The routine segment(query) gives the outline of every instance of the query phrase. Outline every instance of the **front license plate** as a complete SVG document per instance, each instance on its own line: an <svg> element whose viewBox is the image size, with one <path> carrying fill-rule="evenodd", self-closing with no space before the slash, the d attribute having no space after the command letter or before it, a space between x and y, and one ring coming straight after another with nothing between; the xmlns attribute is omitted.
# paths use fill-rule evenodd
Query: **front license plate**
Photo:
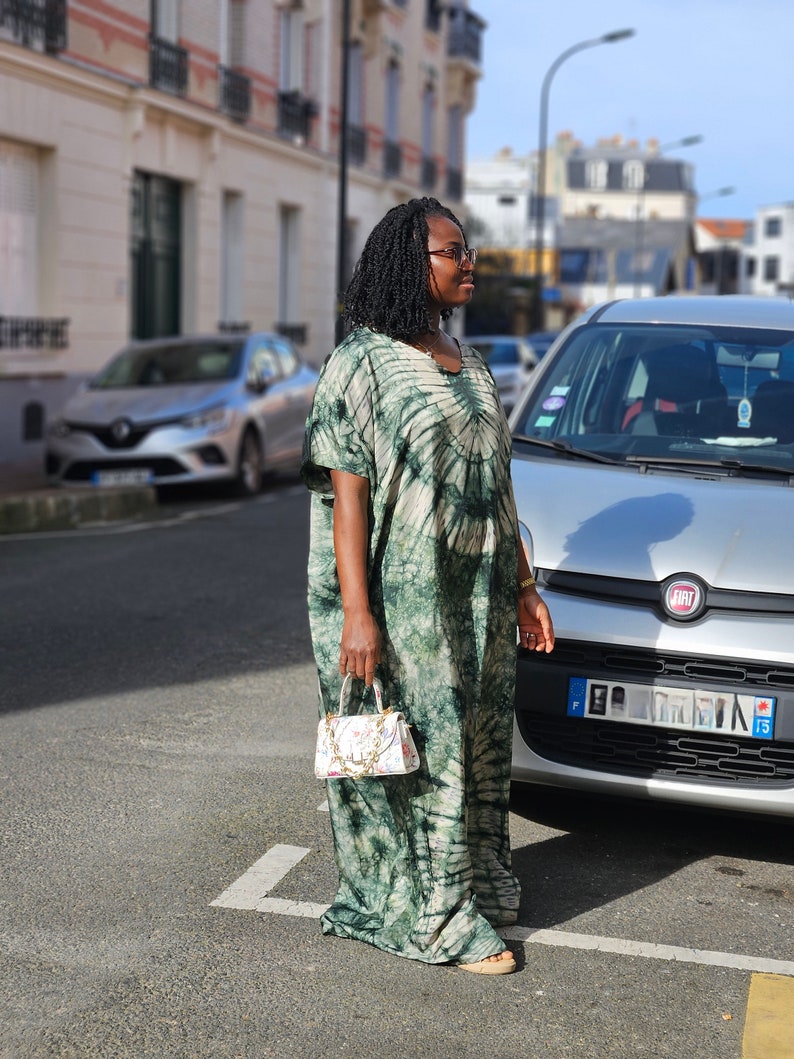
<svg viewBox="0 0 794 1059"><path fill-rule="evenodd" d="M143 468L133 468L129 469L98 471L92 474L92 483L97 486L104 487L134 485L146 485L151 483L153 476L150 470Z"/></svg>
<svg viewBox="0 0 794 1059"><path fill-rule="evenodd" d="M750 738L770 740L774 738L775 697L723 692L685 690L680 688L605 681L572 676L569 680L567 716L703 732L729 733Z"/></svg>

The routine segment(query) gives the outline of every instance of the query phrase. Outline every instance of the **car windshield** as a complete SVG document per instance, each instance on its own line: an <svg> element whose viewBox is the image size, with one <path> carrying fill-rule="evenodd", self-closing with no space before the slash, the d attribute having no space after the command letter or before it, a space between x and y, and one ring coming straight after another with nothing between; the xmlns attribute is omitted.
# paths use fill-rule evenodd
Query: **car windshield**
<svg viewBox="0 0 794 1059"><path fill-rule="evenodd" d="M127 349L114 358L91 382L90 389L102 389L178 385L219 381L233 378L238 374L243 344L240 340L168 344Z"/></svg>
<svg viewBox="0 0 794 1059"><path fill-rule="evenodd" d="M765 466L794 472L794 332L752 328L595 323L574 331L529 395L513 423L514 438L546 442L538 449L553 455L580 449L623 462L717 463L726 466Z"/></svg>

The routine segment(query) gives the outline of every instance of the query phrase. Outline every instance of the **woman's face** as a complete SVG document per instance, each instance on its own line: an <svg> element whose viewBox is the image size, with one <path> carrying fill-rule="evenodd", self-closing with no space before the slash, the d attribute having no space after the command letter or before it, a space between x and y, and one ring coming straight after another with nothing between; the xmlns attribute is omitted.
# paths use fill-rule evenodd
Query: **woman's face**
<svg viewBox="0 0 794 1059"><path fill-rule="evenodd" d="M470 301L474 291L473 273L475 268L465 257L460 267L456 264L453 254L437 253L459 247L465 249L465 244L462 233L456 224L446 217L431 216L427 218L428 232L429 276L428 309L435 310L449 309L464 305Z"/></svg>

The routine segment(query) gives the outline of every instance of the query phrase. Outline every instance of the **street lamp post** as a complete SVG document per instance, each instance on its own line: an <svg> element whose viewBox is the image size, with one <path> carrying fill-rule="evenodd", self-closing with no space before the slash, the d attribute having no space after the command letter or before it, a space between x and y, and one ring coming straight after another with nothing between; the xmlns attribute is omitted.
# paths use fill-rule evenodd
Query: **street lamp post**
<svg viewBox="0 0 794 1059"><path fill-rule="evenodd" d="M546 153L549 91L552 79L559 68L568 58L580 51L603 44L617 42L633 36L636 30L626 29L608 33L600 37L580 42L572 46L559 55L549 68L542 82L540 104L535 220L536 225L535 238L535 287L533 325L534 330L541 330L543 326L543 288L544 284L543 263L545 212L546 170Z"/></svg>
<svg viewBox="0 0 794 1059"><path fill-rule="evenodd" d="M348 123L349 69L351 34L351 0L343 0L342 7L341 42L341 67L338 177L337 234L336 299L335 344L339 344L344 337L344 307L342 302L346 276L347 258L347 201L348 179Z"/></svg>

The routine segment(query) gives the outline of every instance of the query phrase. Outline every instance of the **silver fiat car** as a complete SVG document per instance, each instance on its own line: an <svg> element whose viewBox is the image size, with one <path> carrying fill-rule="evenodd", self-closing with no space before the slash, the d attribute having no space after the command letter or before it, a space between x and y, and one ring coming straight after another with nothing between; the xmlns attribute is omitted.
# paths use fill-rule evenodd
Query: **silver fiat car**
<svg viewBox="0 0 794 1059"><path fill-rule="evenodd" d="M108 486L130 484L175 485L208 482L232 482L241 496L258 493L264 473L276 469L298 469L305 423L313 396L318 373L303 362L290 342L281 335L259 332L244 335L218 334L173 337L136 342L121 351L93 378L75 394L48 427L45 456L47 475L51 483Z"/></svg>
<svg viewBox="0 0 794 1059"><path fill-rule="evenodd" d="M556 625L557 647L543 656L519 648L513 771L514 781L794 817L794 547L789 536L794 526L794 302L780 298L676 296L608 303L591 309L568 328L550 355L542 360L512 418L514 487L525 548Z"/></svg>

